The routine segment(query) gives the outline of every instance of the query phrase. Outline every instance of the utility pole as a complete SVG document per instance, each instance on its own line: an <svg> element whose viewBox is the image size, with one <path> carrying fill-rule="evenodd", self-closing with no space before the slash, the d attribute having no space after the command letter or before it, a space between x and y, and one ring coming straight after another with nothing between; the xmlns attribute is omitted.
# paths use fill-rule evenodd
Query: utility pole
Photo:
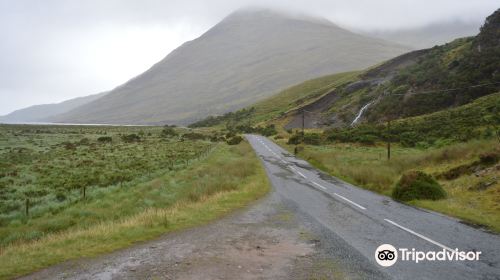
<svg viewBox="0 0 500 280"><path fill-rule="evenodd" d="M304 134L305 120L305 112L303 108L302 111L302 138L304 138Z"/></svg>
<svg viewBox="0 0 500 280"><path fill-rule="evenodd" d="M391 130L390 132L391 126L391 120L388 121L388 125L387 127L388 131L387 148L387 159L390 160L391 152L391 142L390 142L392 137L391 136Z"/></svg>

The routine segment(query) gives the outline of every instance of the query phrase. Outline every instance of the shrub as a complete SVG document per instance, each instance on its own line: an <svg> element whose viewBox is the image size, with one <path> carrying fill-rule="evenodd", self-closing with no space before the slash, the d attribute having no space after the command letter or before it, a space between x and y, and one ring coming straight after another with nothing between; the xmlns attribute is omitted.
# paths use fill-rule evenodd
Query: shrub
<svg viewBox="0 0 500 280"><path fill-rule="evenodd" d="M87 138L82 138L79 142L80 145L88 145L90 142L91 141Z"/></svg>
<svg viewBox="0 0 500 280"><path fill-rule="evenodd" d="M320 134L316 133L308 133L304 135L304 142L305 144L316 145L320 145L321 143L321 138Z"/></svg>
<svg viewBox="0 0 500 280"><path fill-rule="evenodd" d="M174 137L178 135L178 134L173 127L167 126L166 125L162 131L161 135L164 137Z"/></svg>
<svg viewBox="0 0 500 280"><path fill-rule="evenodd" d="M60 191L56 193L56 199L60 202L64 201L67 198L64 192Z"/></svg>
<svg viewBox="0 0 500 280"><path fill-rule="evenodd" d="M423 172L419 171L409 171L402 175L399 181L396 185L393 191L392 196L394 199L402 201L407 201L419 199L426 199L435 200L442 199L446 197L446 193L436 180L431 176Z"/></svg>
<svg viewBox="0 0 500 280"><path fill-rule="evenodd" d="M288 141L288 144L296 145L301 143L302 139L302 138L301 134L295 134L291 136Z"/></svg>
<svg viewBox="0 0 500 280"><path fill-rule="evenodd" d="M495 164L499 161L500 157L500 155L499 153L491 152L489 153L485 153L480 155L480 163L481 163L485 165L491 165Z"/></svg>
<svg viewBox="0 0 500 280"><path fill-rule="evenodd" d="M372 135L362 135L358 137L358 141L363 144L368 145L374 145L376 140L379 139L376 136Z"/></svg>
<svg viewBox="0 0 500 280"><path fill-rule="evenodd" d="M264 136L271 136L277 134L277 132L274 124L270 124L263 128L258 127L257 132L261 133Z"/></svg>
<svg viewBox="0 0 500 280"><path fill-rule="evenodd" d="M103 137L99 137L97 140L98 142L103 143L108 143L112 142L112 137L108 136L101 136Z"/></svg>
<svg viewBox="0 0 500 280"><path fill-rule="evenodd" d="M135 134L131 134L127 135L124 135L121 137L124 142L130 143L135 142L139 142L141 139L139 135Z"/></svg>
<svg viewBox="0 0 500 280"><path fill-rule="evenodd" d="M200 133L193 132L189 132L182 135L182 138L186 140L203 140L207 137L206 136Z"/></svg>
<svg viewBox="0 0 500 280"><path fill-rule="evenodd" d="M232 145L236 145L240 143L243 139L241 136L235 136L233 137L228 140L227 139L227 144Z"/></svg>

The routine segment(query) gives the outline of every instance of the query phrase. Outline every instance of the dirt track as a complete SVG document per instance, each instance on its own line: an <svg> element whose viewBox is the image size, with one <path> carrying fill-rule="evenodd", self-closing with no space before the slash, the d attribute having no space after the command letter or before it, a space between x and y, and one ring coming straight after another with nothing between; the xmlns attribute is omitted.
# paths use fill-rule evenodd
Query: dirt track
<svg viewBox="0 0 500 280"><path fill-rule="evenodd" d="M272 194L248 208L209 225L189 230L166 235L156 240L137 245L102 257L67 262L33 274L21 279L278 279L345 278L361 278L355 268L349 269L332 259L327 244L322 244L319 237L312 228L301 222L302 218L290 212L292 206L280 198L277 193Z"/></svg>

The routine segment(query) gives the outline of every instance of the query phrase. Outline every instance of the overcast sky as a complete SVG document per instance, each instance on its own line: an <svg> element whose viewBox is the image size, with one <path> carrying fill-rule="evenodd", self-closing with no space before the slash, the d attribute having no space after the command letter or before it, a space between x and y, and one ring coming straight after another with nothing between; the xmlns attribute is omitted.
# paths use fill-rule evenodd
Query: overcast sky
<svg viewBox="0 0 500 280"><path fill-rule="evenodd" d="M185 41L196 38L234 10L245 7L254 6L289 10L324 17L345 27L362 30L410 28L443 21L481 22L498 7L499 0L272 0L64 0L0 0L0 115L34 104L52 103L109 90L123 83L147 69Z"/></svg>

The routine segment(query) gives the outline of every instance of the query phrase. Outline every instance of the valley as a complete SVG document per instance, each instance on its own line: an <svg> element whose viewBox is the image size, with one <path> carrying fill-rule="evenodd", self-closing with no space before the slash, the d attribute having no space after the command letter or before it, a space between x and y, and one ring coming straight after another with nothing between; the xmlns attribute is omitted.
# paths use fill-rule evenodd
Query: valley
<svg viewBox="0 0 500 280"><path fill-rule="evenodd" d="M323 18L263 9L236 10L195 39L184 43L146 71L111 90L99 94L21 109L0 117L0 279L179 279L497 279L500 274L500 9L487 16L478 33L421 50L348 30ZM391 259L381 260L379 248L383 244L425 252L441 250L445 255L464 250L482 256L476 260L406 261L392 252ZM398 38L400 42L413 42L419 32L428 32L424 26L406 34L381 32L379 37Z"/></svg>

